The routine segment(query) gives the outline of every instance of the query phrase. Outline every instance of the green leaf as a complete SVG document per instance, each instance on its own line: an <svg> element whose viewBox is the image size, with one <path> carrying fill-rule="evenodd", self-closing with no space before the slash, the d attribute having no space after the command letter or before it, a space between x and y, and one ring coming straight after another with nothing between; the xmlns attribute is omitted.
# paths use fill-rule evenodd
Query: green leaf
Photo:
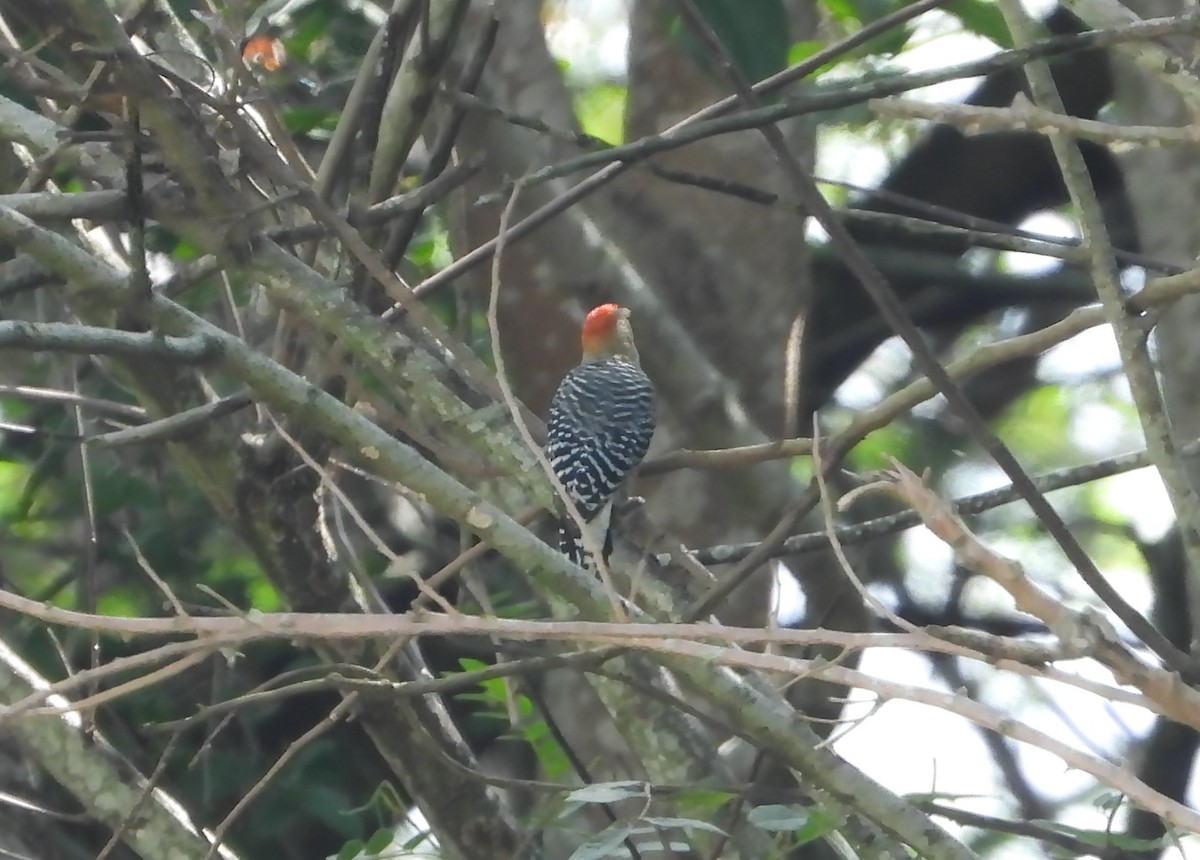
<svg viewBox="0 0 1200 860"><path fill-rule="evenodd" d="M1001 47L1006 49L1014 47L1011 37L1001 12L993 0L954 0L944 7L945 11L957 17L965 29L991 40Z"/></svg>
<svg viewBox="0 0 1200 860"><path fill-rule="evenodd" d="M811 811L782 805L765 805L752 808L747 817L750 822L761 829L771 832L789 832L799 830L807 825L811 816Z"/></svg>
<svg viewBox="0 0 1200 860"><path fill-rule="evenodd" d="M847 24L860 21L859 12L854 3L849 0L822 0L822 4L836 22L843 24Z"/></svg>
<svg viewBox="0 0 1200 860"><path fill-rule="evenodd" d="M738 71L751 82L758 81L786 68L790 46L788 17L782 0L695 0L696 8L725 48ZM681 48L703 68L711 69L712 65L705 50L689 27L672 24L671 31L677 33Z"/></svg>
<svg viewBox="0 0 1200 860"><path fill-rule="evenodd" d="M345 843L336 855L336 860L352 860L356 857L363 851L365 844L361 839L355 839Z"/></svg>
<svg viewBox="0 0 1200 860"><path fill-rule="evenodd" d="M348 808L343 811L344 815L353 816L372 811L380 820L390 820L400 815L407 808L401 800L395 786L389 781L384 781L377 786L365 803L360 806Z"/></svg>
<svg viewBox="0 0 1200 860"><path fill-rule="evenodd" d="M851 459L855 469L863 471L885 469L891 466L890 457L905 462L911 462L913 437L911 426L897 420L870 433L857 445L852 449Z"/></svg>
<svg viewBox="0 0 1200 860"><path fill-rule="evenodd" d="M378 855L388 848L392 843L394 838L394 834L391 828L379 828L367 841L363 850L366 855Z"/></svg>
<svg viewBox="0 0 1200 860"><path fill-rule="evenodd" d="M532 720L522 730L522 738L534 751L535 756L541 768L550 780L564 775L571 769L569 759L552 734L547 723L543 720Z"/></svg>
<svg viewBox="0 0 1200 860"><path fill-rule="evenodd" d="M431 831L427 830L423 830L416 833L405 842L402 847L402 851L413 851L431 839L432 835Z"/></svg>
<svg viewBox="0 0 1200 860"><path fill-rule="evenodd" d="M735 793L704 788L693 788L679 793L674 799L677 809L688 812L694 815L702 815L711 819L716 811L737 797Z"/></svg>
<svg viewBox="0 0 1200 860"><path fill-rule="evenodd" d="M338 120L338 116L335 112L321 108L309 106L291 107L281 112L281 117L287 129L294 134L306 134L316 129L320 129L326 132L332 132Z"/></svg>
<svg viewBox="0 0 1200 860"><path fill-rule="evenodd" d="M634 798L645 797L645 788L643 783L638 781L617 781L590 785L573 791L568 794L566 799L571 802L582 803L611 803Z"/></svg>
<svg viewBox="0 0 1200 860"><path fill-rule="evenodd" d="M898 3L893 0L822 0L822 4L836 23L846 32L852 32L897 10L904 3ZM911 24L892 28L880 34L841 59L850 59L872 55L894 56L906 46L914 31ZM981 3L985 0L974 0Z"/></svg>
<svg viewBox="0 0 1200 860"><path fill-rule="evenodd" d="M1040 470L1054 467L1071 454L1069 436L1064 430L1070 420L1071 392L1057 385L1044 385L1033 389L1013 403L997 422L1001 438L1010 439L1016 453L1022 456L1029 468Z"/></svg>
<svg viewBox="0 0 1200 860"><path fill-rule="evenodd" d="M585 89L578 93L575 99L575 108L582 129L586 134L614 145L622 143L624 134L624 116L627 97L627 87L611 84L599 84Z"/></svg>
<svg viewBox="0 0 1200 860"><path fill-rule="evenodd" d="M822 42L814 40L805 40L792 44L788 50L786 62L788 66L795 65L805 60L819 51L823 46Z"/></svg>
<svg viewBox="0 0 1200 860"><path fill-rule="evenodd" d="M832 816L820 807L809 809L808 822L793 833L794 845L802 845L822 837L831 832L835 829L836 823Z"/></svg>
<svg viewBox="0 0 1200 860"><path fill-rule="evenodd" d="M614 855L625 840L632 832L628 825L614 824L601 833L598 838L580 845L572 854L568 860L603 860Z"/></svg>

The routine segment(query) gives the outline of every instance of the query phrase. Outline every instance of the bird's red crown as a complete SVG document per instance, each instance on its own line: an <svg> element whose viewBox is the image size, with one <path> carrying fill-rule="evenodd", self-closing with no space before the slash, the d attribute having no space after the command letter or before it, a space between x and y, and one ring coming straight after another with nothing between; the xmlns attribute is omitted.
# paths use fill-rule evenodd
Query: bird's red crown
<svg viewBox="0 0 1200 860"><path fill-rule="evenodd" d="M616 334L619 322L627 312L621 306L614 303L607 303L596 307L590 311L585 319L582 330L582 345L585 355L591 355L603 350L609 345Z"/></svg>

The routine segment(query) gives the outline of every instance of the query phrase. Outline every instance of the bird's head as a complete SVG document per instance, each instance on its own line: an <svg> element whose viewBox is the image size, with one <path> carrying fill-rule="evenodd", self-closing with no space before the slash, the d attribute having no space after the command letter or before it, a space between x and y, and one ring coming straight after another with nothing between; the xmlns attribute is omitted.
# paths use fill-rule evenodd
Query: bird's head
<svg viewBox="0 0 1200 860"><path fill-rule="evenodd" d="M638 363L638 354L634 342L629 309L613 303L608 303L596 307L589 312L583 324L581 337L583 358L584 362L617 357L624 358L634 363Z"/></svg>

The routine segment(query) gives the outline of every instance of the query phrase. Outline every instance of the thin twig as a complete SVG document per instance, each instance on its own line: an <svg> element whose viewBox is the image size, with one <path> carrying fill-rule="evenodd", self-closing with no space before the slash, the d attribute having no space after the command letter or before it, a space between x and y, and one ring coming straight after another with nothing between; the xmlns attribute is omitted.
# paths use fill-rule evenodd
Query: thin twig
<svg viewBox="0 0 1200 860"><path fill-rule="evenodd" d="M1044 493L1075 486L1150 466L1152 461L1144 450L1110 457L1078 466L1065 468L1032 477L1038 491ZM908 510L851 525L835 527L836 538L844 545L866 542L921 525L921 518L915 511ZM954 500L950 505L956 514L976 514L1021 500L1021 494L1011 484L1002 487ZM761 544L756 542L720 545L692 551L696 559L706 564L719 564L737 561ZM786 555L825 550L829 545L829 534L823 531L794 535L779 545L776 554ZM1200 456L1200 440L1194 440L1181 446L1180 454L1190 457ZM667 555L658 555L657 560L664 565L669 560Z"/></svg>
<svg viewBox="0 0 1200 860"><path fill-rule="evenodd" d="M202 425L240 410L250 405L252 401L248 393L239 393L145 424L89 437L87 441L89 446L97 449L112 448L136 444L163 443L177 440L195 431Z"/></svg>
<svg viewBox="0 0 1200 860"><path fill-rule="evenodd" d="M1200 143L1200 126L1129 126L1061 114L1036 106L1020 93L1009 108L969 105L919 102L909 99L895 98L871 100L868 105L874 112L883 116L924 119L961 128L970 133L991 129L1034 131L1046 134L1053 132L1110 145L1136 145L1156 147L1175 145L1195 146Z"/></svg>

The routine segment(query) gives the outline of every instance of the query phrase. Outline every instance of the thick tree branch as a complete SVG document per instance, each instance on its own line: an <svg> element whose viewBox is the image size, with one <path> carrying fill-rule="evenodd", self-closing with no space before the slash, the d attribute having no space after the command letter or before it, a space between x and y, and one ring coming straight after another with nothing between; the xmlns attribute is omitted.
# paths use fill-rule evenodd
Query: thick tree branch
<svg viewBox="0 0 1200 860"><path fill-rule="evenodd" d="M150 332L130 332L98 327L63 323L42 323L17 320L0 321L0 349L17 349L21 350L106 355L128 359L154 359L183 364L200 364L212 358L218 347L202 337L163 337ZM7 224L6 217L12 212L0 206L0 223Z"/></svg>

